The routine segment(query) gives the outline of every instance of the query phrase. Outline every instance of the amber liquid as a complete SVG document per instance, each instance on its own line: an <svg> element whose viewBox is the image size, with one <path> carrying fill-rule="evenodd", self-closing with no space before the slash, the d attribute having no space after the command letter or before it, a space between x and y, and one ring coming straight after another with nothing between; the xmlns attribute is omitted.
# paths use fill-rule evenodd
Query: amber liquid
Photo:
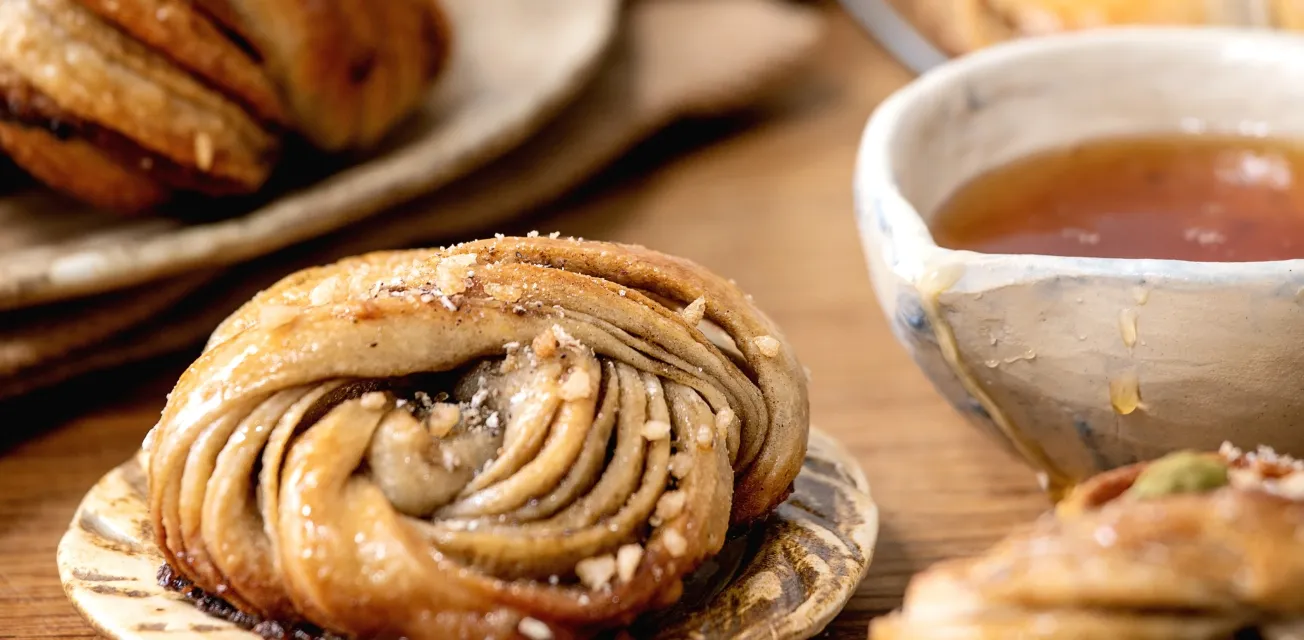
<svg viewBox="0 0 1304 640"><path fill-rule="evenodd" d="M1272 139L1182 135L1159 137L1101 140L1028 157L982 175L959 189L937 211L930 226L936 241L943 247L991 253L1236 262L1304 258L1304 145Z"/></svg>

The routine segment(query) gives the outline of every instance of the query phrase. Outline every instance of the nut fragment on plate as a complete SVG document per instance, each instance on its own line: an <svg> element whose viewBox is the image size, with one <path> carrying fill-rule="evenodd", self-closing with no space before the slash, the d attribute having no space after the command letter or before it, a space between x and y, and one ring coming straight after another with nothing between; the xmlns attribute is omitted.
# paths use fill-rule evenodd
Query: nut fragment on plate
<svg viewBox="0 0 1304 640"><path fill-rule="evenodd" d="M731 283L690 262L635 246L536 237L495 239L442 249L369 254L290 276L260 294L224 322L177 384L148 448L149 511L170 584L187 593L215 594L246 619L306 624L348 637L588 637L679 601L686 577L723 549L731 526L761 522L788 497L806 456L809 411L803 370L775 326ZM726 334L719 345L676 311L705 295L713 302L702 317ZM737 360L724 349L762 339L767 346ZM312 292L330 281L332 305L315 305ZM506 286L522 292L512 303L493 294ZM452 293L458 302L450 307L437 300Z"/></svg>
<svg viewBox="0 0 1304 640"><path fill-rule="evenodd" d="M909 586L902 610L871 623L872 640L974 639L1006 637L1186 640L1226 640L1247 637L1287 640L1304 631L1304 553L1300 552L1299 532L1304 520L1304 463L1265 448L1245 453L1227 444L1218 452L1177 452L1163 458L1102 473L1079 485L1051 513L977 557L940 563L916 576Z"/></svg>
<svg viewBox="0 0 1304 640"><path fill-rule="evenodd" d="M179 0L9 0L0 4L0 150L39 180L74 197L106 209L134 213L160 204L180 190L217 195L245 194L262 187L277 160L285 130L300 132L319 147L330 151L370 145L417 106L448 55L447 26L435 0L401 0L363 4L334 0L208 0L200 4Z"/></svg>

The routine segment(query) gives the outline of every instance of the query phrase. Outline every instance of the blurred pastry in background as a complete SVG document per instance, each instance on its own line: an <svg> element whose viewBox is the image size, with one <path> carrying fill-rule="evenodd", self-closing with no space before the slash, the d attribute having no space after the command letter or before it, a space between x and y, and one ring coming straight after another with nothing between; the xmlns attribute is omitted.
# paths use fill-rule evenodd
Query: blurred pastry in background
<svg viewBox="0 0 1304 640"><path fill-rule="evenodd" d="M888 0L900 14L919 29L921 33L947 54L958 55L1001 42L1019 38L1101 27L1130 25L1217 26L1246 26L1289 29L1304 29L1304 0Z"/></svg>
<svg viewBox="0 0 1304 640"><path fill-rule="evenodd" d="M1099 474L1076 488L1056 509L1033 525L1015 533L979 557L942 562L916 576L908 588L903 610L873 622L870 640L898 640L1006 638L1145 640L1230 640L1234 638L1291 639L1304 634L1304 562L1298 552L1301 526L1304 522L1304 463L1264 448L1246 453L1226 444L1219 452L1177 452L1163 458Z"/></svg>
<svg viewBox="0 0 1304 640"><path fill-rule="evenodd" d="M174 192L189 191L218 196L250 193L262 187L276 163L285 134L299 134L318 149L333 152L370 147L418 105L449 57L449 27L436 0L396 0L367 4L337 0L11 0L0 5L0 149L18 165L52 188L94 205L119 212L140 212L165 202Z"/></svg>

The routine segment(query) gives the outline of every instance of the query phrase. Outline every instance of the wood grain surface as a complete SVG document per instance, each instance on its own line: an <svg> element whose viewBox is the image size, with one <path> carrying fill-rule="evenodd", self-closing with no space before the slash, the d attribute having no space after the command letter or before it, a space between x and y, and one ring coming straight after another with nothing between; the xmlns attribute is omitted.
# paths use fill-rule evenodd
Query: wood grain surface
<svg viewBox="0 0 1304 640"><path fill-rule="evenodd" d="M873 106L911 77L830 4L832 27L815 61L795 84L747 118L680 125L641 148L567 200L538 213L526 226L504 232L554 231L586 237L635 242L692 258L737 280L779 322L812 372L812 421L844 441L864 466L881 509L882 529L875 563L854 600L823 637L864 639L869 619L897 605L910 574L939 559L980 551L1014 525L1048 507L1030 472L961 420L933 390L892 337L874 301L852 215L851 177L859 134ZM54 562L55 548L81 496L100 476L129 456L158 416L167 391L194 351L167 360L125 369L0 407L0 637L87 638L95 636L64 599Z"/></svg>

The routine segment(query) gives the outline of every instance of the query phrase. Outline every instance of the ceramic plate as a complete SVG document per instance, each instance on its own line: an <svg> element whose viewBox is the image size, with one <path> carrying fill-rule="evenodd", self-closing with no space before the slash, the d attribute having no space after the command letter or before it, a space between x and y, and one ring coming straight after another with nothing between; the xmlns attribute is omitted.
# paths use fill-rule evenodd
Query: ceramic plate
<svg viewBox="0 0 1304 640"><path fill-rule="evenodd" d="M444 0L452 21L455 45L451 67L418 113L389 137L389 142L374 156L299 188L291 188L259 203L233 201L199 202L195 207L228 207L233 210L202 212L211 222L181 222L186 215L124 218L95 211L38 189L0 195L0 309L15 308L111 290L191 270L234 264L331 231L448 183L521 143L574 96L591 74L616 29L621 0Z"/></svg>
<svg viewBox="0 0 1304 640"><path fill-rule="evenodd" d="M868 482L844 445L813 429L807 458L791 495L766 522L728 541L723 551L686 581L684 599L671 609L646 616L628 630L636 639L680 638L759 640L798 640L816 636L844 607L861 581L871 561L878 530L877 509L870 496ZM198 610L184 597L157 585L156 574L163 561L156 548L143 492L144 479L139 457L113 470L88 492L58 548L58 565L64 588L75 607L99 633L115 640L156 640L182 633L204 640L261 640L258 635Z"/></svg>

